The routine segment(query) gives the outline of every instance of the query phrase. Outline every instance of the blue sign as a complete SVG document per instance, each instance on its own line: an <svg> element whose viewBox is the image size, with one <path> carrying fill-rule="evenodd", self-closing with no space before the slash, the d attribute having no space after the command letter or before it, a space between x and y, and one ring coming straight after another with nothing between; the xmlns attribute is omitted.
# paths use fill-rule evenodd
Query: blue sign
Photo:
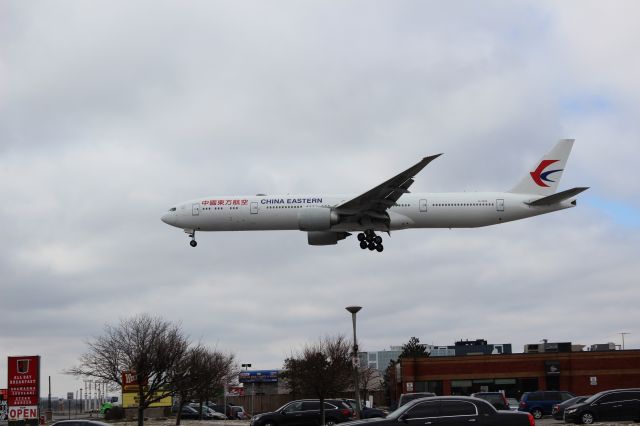
<svg viewBox="0 0 640 426"><path fill-rule="evenodd" d="M259 370L255 371L243 371L239 373L239 383L274 383L278 382L278 370Z"/></svg>

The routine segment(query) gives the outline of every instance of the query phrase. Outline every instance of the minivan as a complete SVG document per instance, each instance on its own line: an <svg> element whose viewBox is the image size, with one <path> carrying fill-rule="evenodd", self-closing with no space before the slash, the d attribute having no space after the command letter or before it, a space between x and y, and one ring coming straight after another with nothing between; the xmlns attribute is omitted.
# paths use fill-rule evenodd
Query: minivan
<svg viewBox="0 0 640 426"><path fill-rule="evenodd" d="M552 407L556 404L563 402L576 396L569 392L563 391L537 391L533 392L526 392L522 394L518 410L531 413L535 419L539 419L544 415L550 415L552 412Z"/></svg>

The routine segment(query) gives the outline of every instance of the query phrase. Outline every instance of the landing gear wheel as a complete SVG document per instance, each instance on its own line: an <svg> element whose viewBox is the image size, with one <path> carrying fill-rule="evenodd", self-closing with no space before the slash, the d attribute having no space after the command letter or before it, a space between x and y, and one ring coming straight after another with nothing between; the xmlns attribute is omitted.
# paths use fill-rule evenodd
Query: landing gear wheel
<svg viewBox="0 0 640 426"><path fill-rule="evenodd" d="M357 236L358 241L362 242L363 241L364 241L366 237L364 233L359 233Z"/></svg>
<svg viewBox="0 0 640 426"><path fill-rule="evenodd" d="M542 410L537 408L531 411L532 416L536 419L541 419L543 415Z"/></svg>
<svg viewBox="0 0 640 426"><path fill-rule="evenodd" d="M196 240L191 240L189 244L190 244L191 247L196 247L197 245L197 244Z"/></svg>
<svg viewBox="0 0 640 426"><path fill-rule="evenodd" d="M378 244L376 247L376 249L378 252L382 252L384 248L382 244Z"/></svg>
<svg viewBox="0 0 640 426"><path fill-rule="evenodd" d="M361 241L360 243L360 247L361 249L365 249L369 246L368 245L366 241Z"/></svg>
<svg viewBox="0 0 640 426"><path fill-rule="evenodd" d="M374 233L372 229L368 229L364 231L365 235L370 236L370 235L374 235Z"/></svg>
<svg viewBox="0 0 640 426"><path fill-rule="evenodd" d="M369 242L368 247L368 249L372 251L375 250L376 246L373 242Z"/></svg>
<svg viewBox="0 0 640 426"><path fill-rule="evenodd" d="M382 242L382 237L380 236L375 236L373 240L376 244L380 245Z"/></svg>

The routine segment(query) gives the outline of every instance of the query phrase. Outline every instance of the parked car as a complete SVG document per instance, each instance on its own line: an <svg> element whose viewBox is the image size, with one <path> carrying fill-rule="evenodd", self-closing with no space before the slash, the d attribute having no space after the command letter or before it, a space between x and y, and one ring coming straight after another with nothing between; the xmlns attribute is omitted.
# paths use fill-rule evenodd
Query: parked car
<svg viewBox="0 0 640 426"><path fill-rule="evenodd" d="M245 419L247 416L242 406L236 406L227 402L226 407L222 404L216 404L209 401L206 405L215 411L220 413L224 413L229 419Z"/></svg>
<svg viewBox="0 0 640 426"><path fill-rule="evenodd" d="M552 408L552 415L554 419L559 420L564 420L564 412L567 407L577 404L587 399L590 396L578 396L573 398L572 398L558 404L555 404Z"/></svg>
<svg viewBox="0 0 640 426"><path fill-rule="evenodd" d="M109 423L106 423L98 421L82 419L75 419L73 420L62 420L54 422L49 426L110 426Z"/></svg>
<svg viewBox="0 0 640 426"><path fill-rule="evenodd" d="M209 418L216 420L226 420L227 416L224 414L214 410L206 405L203 404L202 407L203 413ZM189 406L193 408L197 411L199 412L200 407L200 403L190 403Z"/></svg>
<svg viewBox="0 0 640 426"><path fill-rule="evenodd" d="M371 407L367 407L364 403L361 404L362 416L363 419L372 418L379 418L386 417L387 413L386 411L376 408ZM355 413L357 409L356 404L356 399L343 399L351 408Z"/></svg>
<svg viewBox="0 0 640 426"><path fill-rule="evenodd" d="M506 398L502 392L478 392L471 394L471 398L472 397L483 399L487 401L493 405L497 410L510 410L509 403Z"/></svg>
<svg viewBox="0 0 640 426"><path fill-rule="evenodd" d="M536 426L532 414L513 411L497 411L489 402L477 398L458 396L435 396L411 401L389 414L386 418L368 419L350 422L340 426L396 426L406 424L410 425L451 426L467 426L471 424L478 426Z"/></svg>
<svg viewBox="0 0 640 426"><path fill-rule="evenodd" d="M181 410L181 419L192 419L196 420L200 419L200 414L199 410L189 405L184 405ZM204 420L214 420L206 411L203 411L202 418ZM178 406L173 406L172 411L174 414L177 413Z"/></svg>
<svg viewBox="0 0 640 426"><path fill-rule="evenodd" d="M577 404L566 408L564 414L564 421L567 423L576 423L591 424L595 422L622 421L640 421L640 389L616 389L598 393Z"/></svg>
<svg viewBox="0 0 640 426"><path fill-rule="evenodd" d="M418 392L414 393L409 393L401 394L398 402L398 406L397 407L399 408L408 402L419 398L429 397L433 397L437 395L436 394L431 392Z"/></svg>
<svg viewBox="0 0 640 426"><path fill-rule="evenodd" d="M307 400L299 400L293 401L283 406L275 411L254 415L251 420L251 426L294 426L315 425L320 424L320 401L317 399L309 399ZM340 399L325 399L324 404L325 422L327 426L332 426L336 424L352 420L353 416L353 411L347 403Z"/></svg>
<svg viewBox="0 0 640 426"><path fill-rule="evenodd" d="M526 392L522 394L518 410L531 413L535 419L540 419L544 415L550 415L552 410L553 405L558 404L576 396L567 391L535 391L533 392Z"/></svg>
<svg viewBox="0 0 640 426"><path fill-rule="evenodd" d="M515 398L507 398L508 403L511 410L518 410L519 405L519 401Z"/></svg>

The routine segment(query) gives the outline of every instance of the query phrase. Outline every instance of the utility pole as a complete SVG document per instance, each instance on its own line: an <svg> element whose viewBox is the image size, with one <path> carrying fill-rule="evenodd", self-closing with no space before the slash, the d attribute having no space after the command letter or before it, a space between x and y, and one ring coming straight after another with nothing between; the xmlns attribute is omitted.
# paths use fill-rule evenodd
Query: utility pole
<svg viewBox="0 0 640 426"><path fill-rule="evenodd" d="M632 334L628 332L619 332L621 333L617 333L621 335L622 339L622 350L626 349L625 348L625 345L624 336L628 334Z"/></svg>

